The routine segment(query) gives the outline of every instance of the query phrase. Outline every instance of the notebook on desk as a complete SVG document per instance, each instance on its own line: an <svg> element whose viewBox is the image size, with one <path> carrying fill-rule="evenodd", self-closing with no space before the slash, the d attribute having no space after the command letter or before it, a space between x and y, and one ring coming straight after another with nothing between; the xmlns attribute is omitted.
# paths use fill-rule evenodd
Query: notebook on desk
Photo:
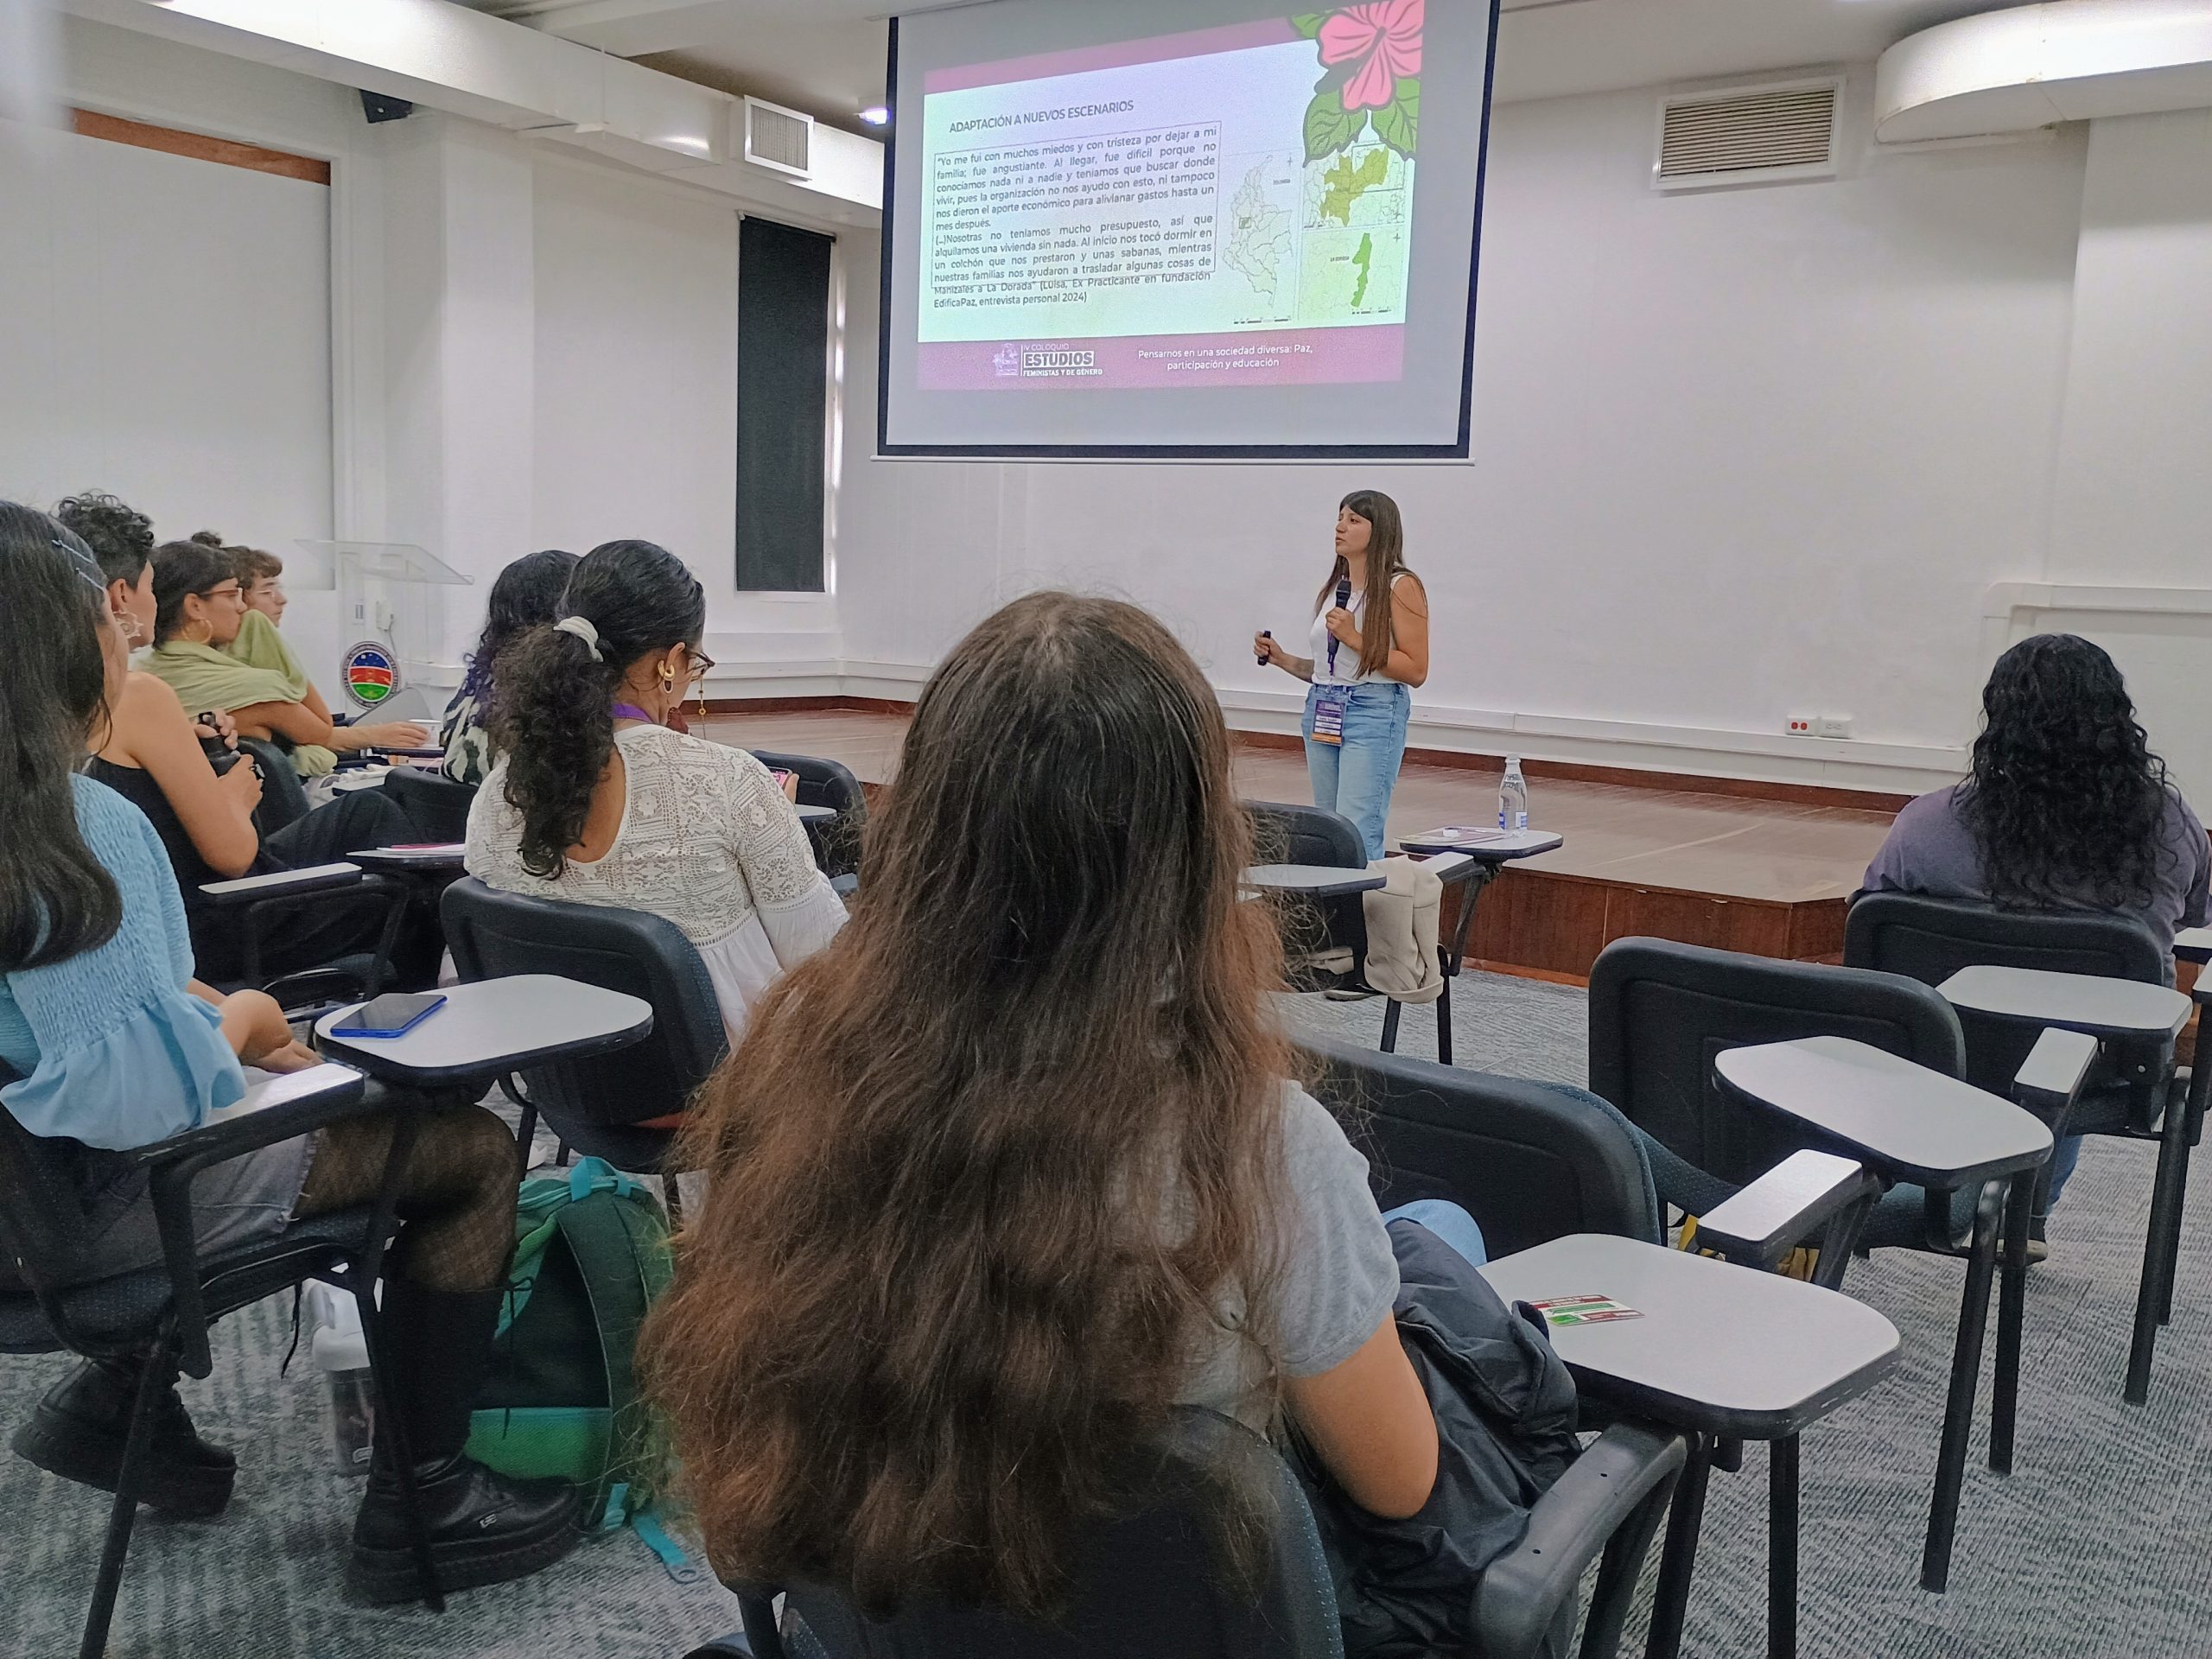
<svg viewBox="0 0 2212 1659"><path fill-rule="evenodd" d="M1498 828L1471 825L1447 825L1401 838L1401 845L1411 850L1434 851L1467 849L1491 844L1510 839L1509 832Z"/></svg>

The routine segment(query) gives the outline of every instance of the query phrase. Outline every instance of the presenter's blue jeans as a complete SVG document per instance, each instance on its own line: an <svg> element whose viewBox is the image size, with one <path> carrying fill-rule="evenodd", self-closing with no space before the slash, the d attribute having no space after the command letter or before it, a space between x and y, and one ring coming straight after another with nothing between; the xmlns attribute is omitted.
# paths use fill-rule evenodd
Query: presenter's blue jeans
<svg viewBox="0 0 2212 1659"><path fill-rule="evenodd" d="M1384 827L1405 747L1411 700L1410 688L1396 682L1371 681L1351 687L1344 715L1341 746L1313 741L1314 705L1321 687L1311 688L1300 724L1315 805L1344 815L1359 829L1370 862L1383 858L1386 849Z"/></svg>
<svg viewBox="0 0 2212 1659"><path fill-rule="evenodd" d="M1420 1199L1385 1212L1382 1220L1407 1219L1424 1227L1473 1267L1480 1267L1488 1261L1486 1245L1478 1225L1465 1208L1445 1199Z"/></svg>

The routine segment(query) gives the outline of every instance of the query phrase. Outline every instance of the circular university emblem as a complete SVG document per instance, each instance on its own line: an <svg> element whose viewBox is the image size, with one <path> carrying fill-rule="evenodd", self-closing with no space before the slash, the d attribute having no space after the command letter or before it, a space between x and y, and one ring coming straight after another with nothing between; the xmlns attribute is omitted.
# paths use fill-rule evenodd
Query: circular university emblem
<svg viewBox="0 0 2212 1659"><path fill-rule="evenodd" d="M341 655L341 678L346 692L354 703L364 709L372 708L389 699L401 686L397 660L390 647L378 641L365 641L353 645Z"/></svg>

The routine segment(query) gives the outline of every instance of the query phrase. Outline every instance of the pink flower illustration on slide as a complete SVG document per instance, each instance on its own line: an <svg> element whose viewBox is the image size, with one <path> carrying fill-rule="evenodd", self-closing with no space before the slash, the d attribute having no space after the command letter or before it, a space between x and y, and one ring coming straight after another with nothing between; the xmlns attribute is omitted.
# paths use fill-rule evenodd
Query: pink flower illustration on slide
<svg viewBox="0 0 2212 1659"><path fill-rule="evenodd" d="M1421 67L1421 39L1425 16L1425 0L1378 0L1374 3L1355 4L1326 18L1317 34L1323 65L1332 67L1356 62L1359 67L1342 91L1343 105L1347 111L1381 110L1393 104L1399 79L1418 75Z"/></svg>

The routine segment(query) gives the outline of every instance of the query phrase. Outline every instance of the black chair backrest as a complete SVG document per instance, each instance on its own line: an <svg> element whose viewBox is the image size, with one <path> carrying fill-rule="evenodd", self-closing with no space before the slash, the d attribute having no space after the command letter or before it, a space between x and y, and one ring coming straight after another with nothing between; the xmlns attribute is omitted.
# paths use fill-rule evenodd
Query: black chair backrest
<svg viewBox="0 0 2212 1659"><path fill-rule="evenodd" d="M1333 868L1364 868L1368 863L1363 837L1351 820L1333 811L1315 806L1249 800L1245 804L1253 822L1255 863L1286 863Z"/></svg>
<svg viewBox="0 0 2212 1659"><path fill-rule="evenodd" d="M287 751L273 741L242 737L238 740L240 751L251 756L258 765L263 784L262 799L254 815L257 831L264 837L305 817L309 808L305 789Z"/></svg>
<svg viewBox="0 0 2212 1659"><path fill-rule="evenodd" d="M1624 1117L1604 1100L1572 1086L1497 1077L1318 1038L1303 1043L1303 1054L1315 1068L1315 1093L1345 1122L1355 1142L1370 1150L1370 1179L1379 1205L1387 1209L1417 1199L1444 1198L1459 1204L1478 1218L1490 1254L1499 1257L1570 1233L1593 1232L1660 1243L1662 1220L1643 1146Z"/></svg>
<svg viewBox="0 0 2212 1659"><path fill-rule="evenodd" d="M807 826L819 867L831 877L854 873L859 868L862 832L868 816L864 791L855 775L841 762L823 757L754 749L753 756L770 769L791 772L798 779L798 804L828 808L840 816L829 823Z"/></svg>
<svg viewBox="0 0 2212 1659"><path fill-rule="evenodd" d="M477 786L458 782L424 769L403 765L393 766L385 775L383 785L426 841L435 842L459 842L466 840L469 812L477 794Z"/></svg>
<svg viewBox="0 0 2212 1659"><path fill-rule="evenodd" d="M442 914L448 943L464 982L524 974L556 975L642 998L654 1008L654 1029L645 1041L613 1054L535 1069L523 1074L531 1098L556 1132L566 1122L604 1126L634 1124L681 1110L727 1052L727 1039L714 988L696 950L673 923L647 912L566 903L499 892L472 877L457 880L442 894Z"/></svg>
<svg viewBox="0 0 2212 1659"><path fill-rule="evenodd" d="M848 1595L817 1586L786 1586L787 1608L800 1618L828 1659L1124 1659L1134 1655L1174 1655L1179 1659L1341 1659L1340 1638L1325 1560L1305 1496L1280 1455L1258 1435L1213 1413L1179 1409L1166 1445L1140 1459L1129 1474L1135 1498L1114 1516L1088 1527L1074 1544L1071 1611L1062 1622L1045 1628L999 1613L918 1601L880 1623L864 1619ZM1243 1587L1224 1550L1219 1519L1232 1505L1249 1518L1256 1535L1257 1594Z"/></svg>
<svg viewBox="0 0 2212 1659"><path fill-rule="evenodd" d="M1717 1087L1713 1065L1715 1055L1729 1047L1824 1035L1853 1039L1954 1077L1964 1074L1963 1041L1957 1016L1933 988L1899 976L1840 967L1778 960L1649 938L1625 938L1607 945L1592 969L1589 1002L1589 1087L1680 1159L1726 1183L1743 1185L1809 1141L1778 1114L1738 1102Z"/></svg>
<svg viewBox="0 0 2212 1659"><path fill-rule="evenodd" d="M1361 833L1350 819L1331 810L1309 805L1246 800L1253 828L1255 863L1281 863L1364 869L1369 862ZM1353 952L1355 972L1363 965L1367 940L1364 906L1360 894L1351 894L1286 906L1287 947L1293 955L1344 948Z"/></svg>
<svg viewBox="0 0 2212 1659"><path fill-rule="evenodd" d="M1846 964L1900 975L1934 987L1968 965L1996 965L2116 978L2152 984L2170 983L2171 961L2147 925L2132 917L2084 911L2024 912L1894 892L1859 894L1847 914L1845 943ZM1978 1086L2009 1096L2012 1078L2040 1034L2040 1029L1965 1011L1960 1016L1967 1043L1967 1077ZM2171 1046L2163 1041L2152 1046L2162 1052Z"/></svg>

